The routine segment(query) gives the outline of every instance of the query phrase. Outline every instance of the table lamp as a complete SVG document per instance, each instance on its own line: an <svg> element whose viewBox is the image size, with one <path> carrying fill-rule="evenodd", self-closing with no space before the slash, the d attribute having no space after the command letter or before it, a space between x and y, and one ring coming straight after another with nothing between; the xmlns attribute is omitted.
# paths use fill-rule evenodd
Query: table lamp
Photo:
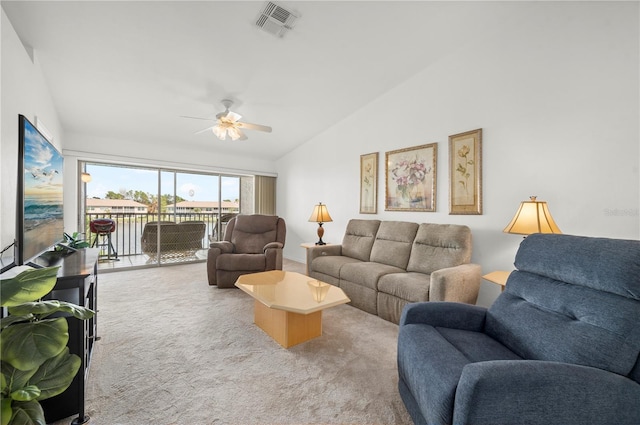
<svg viewBox="0 0 640 425"><path fill-rule="evenodd" d="M328 222L332 222L332 219L327 210L326 205L324 205L320 202L319 204L315 205L311 216L308 221L311 222L317 222L319 225L317 232L319 239L315 244L318 245L326 245L326 243L322 241L322 237L324 234L324 230L321 224Z"/></svg>
<svg viewBox="0 0 640 425"><path fill-rule="evenodd" d="M503 232L508 233L526 235L534 233L554 233L558 234L562 233L550 214L546 201L537 201L537 196L531 196L529 201L522 201L518 210L512 220L505 228Z"/></svg>

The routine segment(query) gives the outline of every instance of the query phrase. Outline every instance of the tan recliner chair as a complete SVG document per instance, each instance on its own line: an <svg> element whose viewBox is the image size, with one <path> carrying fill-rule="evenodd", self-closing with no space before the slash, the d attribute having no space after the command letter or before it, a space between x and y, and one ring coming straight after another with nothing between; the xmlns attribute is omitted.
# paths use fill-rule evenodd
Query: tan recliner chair
<svg viewBox="0 0 640 425"><path fill-rule="evenodd" d="M282 270L283 255L286 233L286 225L284 219L277 216L257 215L239 215L228 222L223 242L211 242L207 260L207 268L209 285L216 285L221 288L227 288L234 287L234 283L240 275L272 270Z"/></svg>

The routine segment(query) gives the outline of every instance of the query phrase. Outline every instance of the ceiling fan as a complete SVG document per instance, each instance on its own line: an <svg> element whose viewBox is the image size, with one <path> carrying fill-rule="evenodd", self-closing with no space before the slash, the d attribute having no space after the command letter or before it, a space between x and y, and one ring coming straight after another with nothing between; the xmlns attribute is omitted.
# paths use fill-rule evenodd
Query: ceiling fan
<svg viewBox="0 0 640 425"><path fill-rule="evenodd" d="M228 99L223 99L221 102L225 108L225 111L218 113L215 120L214 119L195 117L191 117L185 116L185 118L201 119L203 120L218 121L215 125L196 132L195 134L199 134L204 132L210 130L221 140L226 140L227 135L233 140L246 140L247 137L242 130L254 130L266 132L271 132L272 128L268 126L243 122L239 120L243 117L229 109L233 106L233 101Z"/></svg>

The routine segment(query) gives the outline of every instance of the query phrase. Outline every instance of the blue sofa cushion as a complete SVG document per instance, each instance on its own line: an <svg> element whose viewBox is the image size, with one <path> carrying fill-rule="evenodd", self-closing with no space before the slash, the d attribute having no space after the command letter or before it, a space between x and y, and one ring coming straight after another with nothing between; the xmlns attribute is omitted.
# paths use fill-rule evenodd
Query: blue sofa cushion
<svg viewBox="0 0 640 425"><path fill-rule="evenodd" d="M524 239L516 255L515 266L518 270L526 271L559 281L582 286L619 295L623 297L640 300L640 240L625 240L552 234L533 234Z"/></svg>
<svg viewBox="0 0 640 425"><path fill-rule="evenodd" d="M405 383L427 423L450 424L452 420L454 397L460 377L465 366L470 363L494 360L520 360L518 355L483 333L465 330L437 327L421 324L406 324L401 327L398 343L398 370L401 381Z"/></svg>
<svg viewBox="0 0 640 425"><path fill-rule="evenodd" d="M637 362L640 351L640 327L638 323L640 304L637 297L640 272L640 241L609 240L563 235L531 235L523 241L516 257L517 270L510 275L505 290L488 311L486 321L486 332L522 357L529 359L562 362L595 367L625 376L632 376L633 369L638 370ZM635 275L627 274L635 270ZM549 241L544 244L540 239Z"/></svg>

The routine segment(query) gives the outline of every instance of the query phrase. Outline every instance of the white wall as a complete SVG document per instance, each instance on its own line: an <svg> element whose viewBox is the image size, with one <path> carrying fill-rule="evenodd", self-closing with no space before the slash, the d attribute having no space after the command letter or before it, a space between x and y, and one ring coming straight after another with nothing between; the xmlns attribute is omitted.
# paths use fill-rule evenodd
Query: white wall
<svg viewBox="0 0 640 425"><path fill-rule="evenodd" d="M304 251L299 244L316 240L316 224L307 222L315 203L326 203L334 221L325 225L325 242L340 242L348 220L354 218L464 224L471 227L474 239L473 261L482 265L484 274L494 270L510 270L521 236L501 233L521 202L533 194L549 203L550 210L563 233L633 239L640 238L639 127L639 3L543 2L521 4L521 13L528 18L507 20L504 28L477 40L423 71L278 161L278 214L287 219L288 235L284 256L304 262ZM438 142L437 213L384 212L384 160L386 151ZM448 135L483 127L483 216L449 215ZM359 155L379 151L378 215L360 215L359 210ZM489 306L499 293L496 286L483 281L478 304Z"/></svg>
<svg viewBox="0 0 640 425"><path fill-rule="evenodd" d="M1 51L0 55L1 67L1 109L0 114L1 124L0 155L1 159L0 178L1 195L0 234L0 248L13 242L15 235L18 147L18 115L22 114L35 124L36 117L42 121L53 137L53 144L62 151L64 137L60 123L37 59L37 51L32 56L23 46L3 9L1 15ZM13 250L8 250L2 258L11 262ZM65 173L70 165L65 161Z"/></svg>

